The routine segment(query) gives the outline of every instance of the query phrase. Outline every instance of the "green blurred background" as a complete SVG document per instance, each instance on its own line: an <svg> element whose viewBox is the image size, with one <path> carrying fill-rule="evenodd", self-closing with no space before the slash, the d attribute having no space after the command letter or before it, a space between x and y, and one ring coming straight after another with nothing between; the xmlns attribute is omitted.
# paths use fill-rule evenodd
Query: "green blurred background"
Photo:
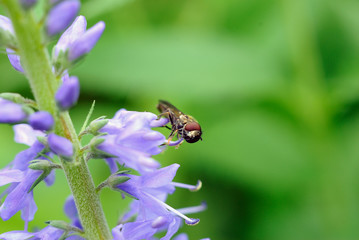
<svg viewBox="0 0 359 240"><path fill-rule="evenodd" d="M156 112L157 99L165 99L199 120L203 129L203 141L193 144L184 144L177 150L172 148L156 157L164 166L177 162L181 165L175 180L193 184L200 178L203 182L203 190L193 193L179 189L168 201L175 208L197 205L204 199L208 202L208 211L191 216L201 218L200 224L193 227L185 226L181 228L194 240L206 237L213 239L274 240L359 240L359 0L226 0L175 0L96 0L83 2L81 13L87 17L90 27L101 19L106 22L106 31L92 53L70 73L79 76L81 83L80 103L70 111L78 130L84 120L92 101L96 100L95 118L102 115L112 116L120 108L131 110ZM29 227L43 227L46 220L67 219L62 211L63 203L69 193L63 174L58 170L55 186L48 189L43 183L35 189L35 198L39 209ZM17 92L32 97L25 77L12 69L5 55L0 55L0 92ZM129 200L122 200L119 194L105 189L101 196L106 215L113 228ZM14 143L11 126L1 126L0 168L4 166L24 147ZM95 160L89 163L96 183L101 182L109 173L105 163ZM13 219L0 223L1 232L24 228L18 213Z"/></svg>

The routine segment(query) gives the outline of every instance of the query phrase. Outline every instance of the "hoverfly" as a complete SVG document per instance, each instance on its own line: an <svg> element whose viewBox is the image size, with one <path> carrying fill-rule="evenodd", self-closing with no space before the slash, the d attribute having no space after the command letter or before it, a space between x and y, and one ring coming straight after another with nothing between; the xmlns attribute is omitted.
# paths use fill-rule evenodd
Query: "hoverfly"
<svg viewBox="0 0 359 240"><path fill-rule="evenodd" d="M192 116L186 115L179 110L168 102L163 100L159 100L159 104L157 105L157 109L161 112L160 116L164 116L169 119L172 126L171 132L169 136L169 142L173 138L176 133L178 137L183 137L188 143L192 143L196 142L200 139L202 140L201 136L202 134L201 128L199 124Z"/></svg>

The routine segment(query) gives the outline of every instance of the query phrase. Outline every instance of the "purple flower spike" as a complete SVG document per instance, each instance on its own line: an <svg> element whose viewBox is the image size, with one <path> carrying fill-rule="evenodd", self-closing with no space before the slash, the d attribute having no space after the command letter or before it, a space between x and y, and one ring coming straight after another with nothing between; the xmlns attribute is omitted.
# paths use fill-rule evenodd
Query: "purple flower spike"
<svg viewBox="0 0 359 240"><path fill-rule="evenodd" d="M24 9L29 9L34 6L37 2L37 0L20 0L20 2Z"/></svg>
<svg viewBox="0 0 359 240"><path fill-rule="evenodd" d="M57 135L53 133L50 133L48 137L48 143L51 150L51 151L60 156L66 157L67 158L71 158L73 155L73 146L71 142L67 139L63 137Z"/></svg>
<svg viewBox="0 0 359 240"><path fill-rule="evenodd" d="M79 96L80 91L80 87L78 78L74 76L70 76L67 80L63 81L62 85L59 88L55 96L55 99L59 108L64 111L67 110L76 104Z"/></svg>
<svg viewBox="0 0 359 240"><path fill-rule="evenodd" d="M22 106L18 104L0 98L0 123L17 123L25 121L27 119L27 115L22 108Z"/></svg>
<svg viewBox="0 0 359 240"><path fill-rule="evenodd" d="M54 120L51 114L47 112L43 111L39 111L30 115L29 120L29 124L31 125L33 129L38 130L46 131L51 130L54 124Z"/></svg>
<svg viewBox="0 0 359 240"><path fill-rule="evenodd" d="M97 42L101 36L105 28L105 23L101 21L88 30L79 38L69 47L69 51L68 60L73 61L77 59L90 52Z"/></svg>
<svg viewBox="0 0 359 240"><path fill-rule="evenodd" d="M80 2L77 0L68 0L59 3L52 8L49 13L46 25L48 35L51 36L55 35L61 32L67 28L69 26L76 16L79 10L80 6Z"/></svg>

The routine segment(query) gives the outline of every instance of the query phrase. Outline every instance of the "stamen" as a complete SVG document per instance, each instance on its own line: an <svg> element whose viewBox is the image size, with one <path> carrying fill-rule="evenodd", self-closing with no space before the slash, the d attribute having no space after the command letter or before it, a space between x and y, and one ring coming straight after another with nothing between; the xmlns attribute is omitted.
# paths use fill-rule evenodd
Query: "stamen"
<svg viewBox="0 0 359 240"><path fill-rule="evenodd" d="M190 207L178 209L177 210L183 214L189 214L201 212L207 209L207 205L206 202L203 201L201 204L201 205Z"/></svg>
<svg viewBox="0 0 359 240"><path fill-rule="evenodd" d="M161 205L174 214L184 219L186 224L190 225L194 225L198 223L201 220L197 219L190 218L186 216L180 212L163 202L158 199L155 197L145 192L144 193L144 194L151 198Z"/></svg>
<svg viewBox="0 0 359 240"><path fill-rule="evenodd" d="M192 185L181 183L175 182L171 182L172 185L176 187L188 189L193 192L200 190L202 186L202 183L199 179L196 185Z"/></svg>

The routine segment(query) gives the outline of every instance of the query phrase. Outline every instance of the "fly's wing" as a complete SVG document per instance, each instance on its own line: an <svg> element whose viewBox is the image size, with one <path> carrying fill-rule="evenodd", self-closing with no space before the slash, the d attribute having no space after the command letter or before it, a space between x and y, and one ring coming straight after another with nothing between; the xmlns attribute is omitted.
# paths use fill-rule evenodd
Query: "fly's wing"
<svg viewBox="0 0 359 240"><path fill-rule="evenodd" d="M159 100L159 104L157 105L157 109L161 112L159 113L164 113L168 112L168 113L173 115L175 118L179 118L179 116L183 114L181 111L180 111L174 106L168 102L163 100Z"/></svg>

